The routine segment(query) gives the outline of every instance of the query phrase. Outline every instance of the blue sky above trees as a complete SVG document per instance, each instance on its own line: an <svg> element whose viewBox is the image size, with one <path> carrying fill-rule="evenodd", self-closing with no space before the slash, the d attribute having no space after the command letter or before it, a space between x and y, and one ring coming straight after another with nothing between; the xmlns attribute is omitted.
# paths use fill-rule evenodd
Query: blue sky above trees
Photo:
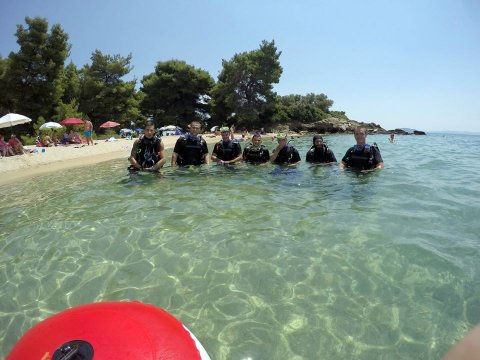
<svg viewBox="0 0 480 360"><path fill-rule="evenodd" d="M480 2L473 0L408 0L400 2L382 1L288 1L284 0L244 1L171 1L87 0L80 2L60 1L16 0L0 4L0 56L7 57L10 51L18 51L15 34L17 24L24 24L25 15L46 17L50 26L58 22L69 35L72 46L70 60L80 67L89 62L95 48L106 54L127 56L131 52L133 69L129 77L139 79L152 72L157 62L176 58L209 72L215 80L222 68L222 59L230 59L236 53L257 49L262 40L274 40L279 51L283 74L275 89L280 95L316 93L324 93L335 102L331 110L344 110L350 119L381 124L384 128L407 127L426 130L480 131L480 69L478 62L480 51Z"/></svg>

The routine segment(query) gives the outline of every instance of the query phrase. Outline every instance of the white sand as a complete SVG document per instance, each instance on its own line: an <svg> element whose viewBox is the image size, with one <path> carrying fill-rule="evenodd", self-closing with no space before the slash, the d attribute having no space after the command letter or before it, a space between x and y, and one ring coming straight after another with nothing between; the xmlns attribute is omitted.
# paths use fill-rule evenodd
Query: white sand
<svg viewBox="0 0 480 360"><path fill-rule="evenodd" d="M109 142L102 140L95 141L96 145L79 147L79 145L60 146L44 148L29 146L28 149L36 149L39 153L33 153L8 157L0 157L0 185L12 183L24 178L27 178L59 170L89 165L106 161L125 158L126 165L133 144L133 140L118 139L117 141ZM179 136L165 136L162 140L166 149L172 149ZM205 134L203 137L209 143L218 142L222 137ZM170 164L170 159L167 159L167 164ZM241 137L237 133L236 137ZM45 148L45 152L41 151Z"/></svg>

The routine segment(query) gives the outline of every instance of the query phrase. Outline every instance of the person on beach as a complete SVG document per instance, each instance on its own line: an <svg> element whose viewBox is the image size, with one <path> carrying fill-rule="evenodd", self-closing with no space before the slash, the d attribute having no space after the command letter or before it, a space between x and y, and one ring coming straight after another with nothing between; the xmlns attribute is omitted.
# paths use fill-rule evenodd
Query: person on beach
<svg viewBox="0 0 480 360"><path fill-rule="evenodd" d="M87 119L84 124L84 135L86 139L87 143L87 145L94 145L92 138L93 129L93 125L91 121Z"/></svg>
<svg viewBox="0 0 480 360"><path fill-rule="evenodd" d="M300 162L301 160L300 156L297 149L293 146L288 144L287 138L287 134L283 133L278 133L276 137L277 139L278 145L275 149L270 157L270 162L280 165L294 165Z"/></svg>
<svg viewBox="0 0 480 360"><path fill-rule="evenodd" d="M306 162L316 164L332 164L337 162L336 158L332 151L324 144L322 135L316 134L313 138L313 145L307 153L306 156Z"/></svg>
<svg viewBox="0 0 480 360"><path fill-rule="evenodd" d="M3 157L4 156L13 156L15 155L15 151L14 150L9 144L9 143L4 141L4 136L2 135L0 135L0 151Z"/></svg>
<svg viewBox="0 0 480 360"><path fill-rule="evenodd" d="M171 167L180 166L198 165L205 164L209 164L210 160L206 141L199 135L201 130L201 124L197 121L192 121L188 126L189 131L187 134L180 136L176 142L172 155L171 163Z"/></svg>
<svg viewBox="0 0 480 360"><path fill-rule="evenodd" d="M379 150L375 143L372 145L367 144L366 141L367 134L365 128L361 127L357 127L354 131L354 136L357 144L348 149L341 161L340 168L350 168L362 171L369 171L383 168L385 166Z"/></svg>
<svg viewBox="0 0 480 360"><path fill-rule="evenodd" d="M212 161L216 162L221 165L228 164L233 164L238 161L242 160L242 152L240 144L231 139L231 130L227 127L220 128L222 140L215 144L214 148L212 152Z"/></svg>
<svg viewBox="0 0 480 360"><path fill-rule="evenodd" d="M166 160L164 146L160 138L155 135L155 124L150 120L145 123L143 136L134 142L129 160L131 165L128 169L135 171L143 170L144 171L157 171L165 164Z"/></svg>
<svg viewBox="0 0 480 360"><path fill-rule="evenodd" d="M44 134L41 140L41 144L42 143L44 147L50 147L54 146L54 144L49 135L45 134L45 136Z"/></svg>
<svg viewBox="0 0 480 360"><path fill-rule="evenodd" d="M267 163L270 159L270 155L269 151L262 143L262 138L259 133L255 133L252 137L251 143L245 147L242 156L244 161L251 164L258 164Z"/></svg>
<svg viewBox="0 0 480 360"><path fill-rule="evenodd" d="M15 134L11 134L11 137L8 143L13 150L14 150L15 154L20 155L27 153L27 152L24 148L22 143L21 142L16 136Z"/></svg>

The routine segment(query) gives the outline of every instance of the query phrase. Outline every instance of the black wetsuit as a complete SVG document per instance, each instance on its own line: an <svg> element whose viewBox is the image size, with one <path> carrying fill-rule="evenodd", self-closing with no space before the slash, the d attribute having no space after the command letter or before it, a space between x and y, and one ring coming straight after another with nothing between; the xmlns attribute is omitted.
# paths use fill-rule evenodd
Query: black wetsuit
<svg viewBox="0 0 480 360"><path fill-rule="evenodd" d="M276 164L286 165L299 162L301 159L297 149L296 148L292 146L286 145L286 146L282 148L273 162Z"/></svg>
<svg viewBox="0 0 480 360"><path fill-rule="evenodd" d="M238 157L241 153L241 145L237 142L231 141L225 142L222 140L215 144L214 148L212 152L212 156L215 155L219 159L223 161L229 161L234 159Z"/></svg>
<svg viewBox="0 0 480 360"><path fill-rule="evenodd" d="M323 145L321 149L319 149L314 146L307 152L306 157L306 162L313 163L326 163L337 162L335 156L331 150L325 145Z"/></svg>
<svg viewBox="0 0 480 360"><path fill-rule="evenodd" d="M177 161L178 166L199 165L205 163L205 155L208 154L208 148L205 140L200 136L194 136L189 133L185 135L180 137L177 141L174 148L174 152L178 154Z"/></svg>
<svg viewBox="0 0 480 360"><path fill-rule="evenodd" d="M378 164L383 162L380 152L377 146L365 144L365 146L361 145L356 145L348 149L345 155L342 160L346 165L347 167L354 168L360 170L367 170L374 169Z"/></svg>
<svg viewBox="0 0 480 360"><path fill-rule="evenodd" d="M248 144L250 145L246 146L243 152L243 157L246 162L254 164L264 163L268 162L270 157L269 150L262 144L259 148L255 148L252 144Z"/></svg>
<svg viewBox="0 0 480 360"><path fill-rule="evenodd" d="M139 165L143 168L149 168L155 165L160 159L160 156L159 158L161 139L155 135L151 138L146 138L145 136L135 142L134 147L132 154Z"/></svg>

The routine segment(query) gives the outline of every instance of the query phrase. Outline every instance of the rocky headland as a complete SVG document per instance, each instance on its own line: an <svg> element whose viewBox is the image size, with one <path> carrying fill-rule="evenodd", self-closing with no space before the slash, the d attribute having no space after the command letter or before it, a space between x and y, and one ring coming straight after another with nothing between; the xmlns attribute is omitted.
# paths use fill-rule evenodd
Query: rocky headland
<svg viewBox="0 0 480 360"><path fill-rule="evenodd" d="M398 129L385 129L381 127L381 125L371 122L372 123L367 123L341 118L330 117L322 120L311 123L292 122L288 124L274 126L271 132L276 132L280 131L284 132L295 133L302 135L317 133L323 134L334 133L351 133L357 126L361 126L365 127L368 133L387 134L393 132L400 135L427 135L424 131L396 128Z"/></svg>

